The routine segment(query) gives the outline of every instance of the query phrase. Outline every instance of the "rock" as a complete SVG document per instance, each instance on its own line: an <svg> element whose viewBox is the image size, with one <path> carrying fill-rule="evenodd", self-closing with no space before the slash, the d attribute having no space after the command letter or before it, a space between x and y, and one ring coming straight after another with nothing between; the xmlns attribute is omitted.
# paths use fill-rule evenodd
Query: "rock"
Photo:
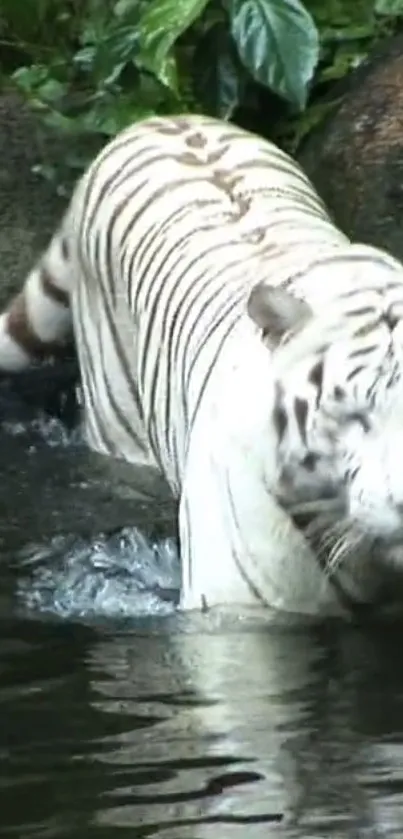
<svg viewBox="0 0 403 839"><path fill-rule="evenodd" d="M55 187L31 171L33 165L49 160L62 153L63 141L56 140L44 130L38 118L18 95L6 92L0 95L0 307L21 285L25 276L53 231L65 205L65 200L57 196Z"/></svg>
<svg viewBox="0 0 403 839"><path fill-rule="evenodd" d="M310 135L301 149L298 158L332 213L338 225L352 238L387 249L403 261L403 35L387 39L361 66L351 73L346 81L331 92L331 99L342 93L342 100L323 125Z"/></svg>

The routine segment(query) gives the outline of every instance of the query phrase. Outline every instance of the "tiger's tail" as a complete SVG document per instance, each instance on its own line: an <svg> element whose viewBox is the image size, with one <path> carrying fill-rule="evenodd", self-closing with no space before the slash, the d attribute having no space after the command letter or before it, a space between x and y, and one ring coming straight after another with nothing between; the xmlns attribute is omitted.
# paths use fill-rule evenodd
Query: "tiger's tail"
<svg viewBox="0 0 403 839"><path fill-rule="evenodd" d="M66 347L71 331L70 295L74 279L74 273L68 238L60 229L52 239L47 249L38 262L28 275L22 289L12 300L7 308L0 316L0 371L12 373L22 371L35 362L53 356L60 355Z"/></svg>

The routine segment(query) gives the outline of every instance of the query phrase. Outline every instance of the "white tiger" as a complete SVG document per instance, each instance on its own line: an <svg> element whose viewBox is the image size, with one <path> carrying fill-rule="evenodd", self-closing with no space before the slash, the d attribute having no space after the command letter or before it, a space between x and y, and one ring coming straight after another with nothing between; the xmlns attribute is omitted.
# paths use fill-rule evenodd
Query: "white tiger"
<svg viewBox="0 0 403 839"><path fill-rule="evenodd" d="M82 379L85 434L92 449L132 462L157 466L179 501L179 529L182 566L182 606L186 609L217 605L262 603L278 609L311 614L338 614L345 606L334 575L325 573L313 547L294 523L289 511L303 503L332 496L336 515L329 565L342 564L348 577L344 592L361 602L372 597L373 548L377 548L381 580L387 559L403 539L403 322L403 267L378 249L352 244L332 223L322 203L297 164L275 146L232 125L199 115L149 119L124 131L104 148L80 181L59 229L18 295L0 319L0 368L17 372L65 341L73 325Z"/></svg>

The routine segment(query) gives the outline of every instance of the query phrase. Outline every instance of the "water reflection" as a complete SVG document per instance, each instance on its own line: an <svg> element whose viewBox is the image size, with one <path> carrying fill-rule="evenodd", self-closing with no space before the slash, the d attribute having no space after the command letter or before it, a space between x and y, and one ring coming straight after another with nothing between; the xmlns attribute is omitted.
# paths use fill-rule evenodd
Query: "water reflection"
<svg viewBox="0 0 403 839"><path fill-rule="evenodd" d="M102 597L100 614L86 612L92 591L73 587L74 599L81 591L81 607L60 621L40 598L30 602L29 592L58 594L72 586L72 573L82 561L85 578L94 574L94 534L135 523L148 536L144 551L172 536L173 511L151 481L142 500L128 473L112 474L78 447L73 454L61 441L50 450L37 427L3 439L2 461L3 491L0 495L0 542L3 556L0 571L0 707L0 785L1 805L0 836L30 839L105 839L151 837L166 839L225 839L357 837L400 837L403 818L403 682L400 627L269 627L260 614L179 616L171 602L166 610L133 608L121 621L112 620ZM102 541L101 573L106 575L105 551L115 544L115 562L128 562L128 554L113 542ZM72 555L46 553L46 545L65 545L72 538ZM149 553L148 571L157 568L154 552ZM155 526L155 497L162 515ZM115 567L113 581L123 582ZM78 541L84 553L76 555Z"/></svg>
<svg viewBox="0 0 403 839"><path fill-rule="evenodd" d="M162 619L126 631L99 629L64 623L3 622L1 654L1 789L4 796L0 835L32 837L164 837L168 839L255 837L394 837L401 836L402 798L402 679L395 666L400 646L390 629L383 638L356 630L269 631L236 621L213 626L202 616L198 621Z"/></svg>

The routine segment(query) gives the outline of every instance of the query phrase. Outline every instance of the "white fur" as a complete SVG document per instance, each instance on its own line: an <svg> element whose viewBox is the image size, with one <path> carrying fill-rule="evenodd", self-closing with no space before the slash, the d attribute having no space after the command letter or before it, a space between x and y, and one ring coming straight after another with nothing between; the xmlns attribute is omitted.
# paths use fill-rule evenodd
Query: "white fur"
<svg viewBox="0 0 403 839"><path fill-rule="evenodd" d="M26 369L30 362L31 358L10 335L7 326L7 314L0 314L0 348L1 368L11 373L16 373Z"/></svg>
<svg viewBox="0 0 403 839"><path fill-rule="evenodd" d="M36 336L43 342L50 342L58 340L68 332L71 324L71 313L69 308L62 305L48 296L42 290L40 273L39 269L35 269L32 273L26 285L26 302L29 320Z"/></svg>
<svg viewBox="0 0 403 839"><path fill-rule="evenodd" d="M359 525L375 536L394 539L403 537L403 470L402 466L403 448L403 412L392 414L386 421L379 435L375 434L369 439L363 438L351 443L356 453L360 452L360 468L355 479L352 483L349 498L349 513L353 521L357 521Z"/></svg>
<svg viewBox="0 0 403 839"><path fill-rule="evenodd" d="M199 608L205 602L209 607L231 603L246 606L256 604L256 597L241 575L237 562L255 589L261 594L263 603L275 609L304 614L341 614L342 610L329 580L324 576L308 543L276 498L277 476L277 440L270 420L274 396L271 356L249 323L244 328L229 341L215 370L192 430L180 503L180 530L183 571L183 590L181 604L184 609ZM191 542L186 531L190 524Z"/></svg>

